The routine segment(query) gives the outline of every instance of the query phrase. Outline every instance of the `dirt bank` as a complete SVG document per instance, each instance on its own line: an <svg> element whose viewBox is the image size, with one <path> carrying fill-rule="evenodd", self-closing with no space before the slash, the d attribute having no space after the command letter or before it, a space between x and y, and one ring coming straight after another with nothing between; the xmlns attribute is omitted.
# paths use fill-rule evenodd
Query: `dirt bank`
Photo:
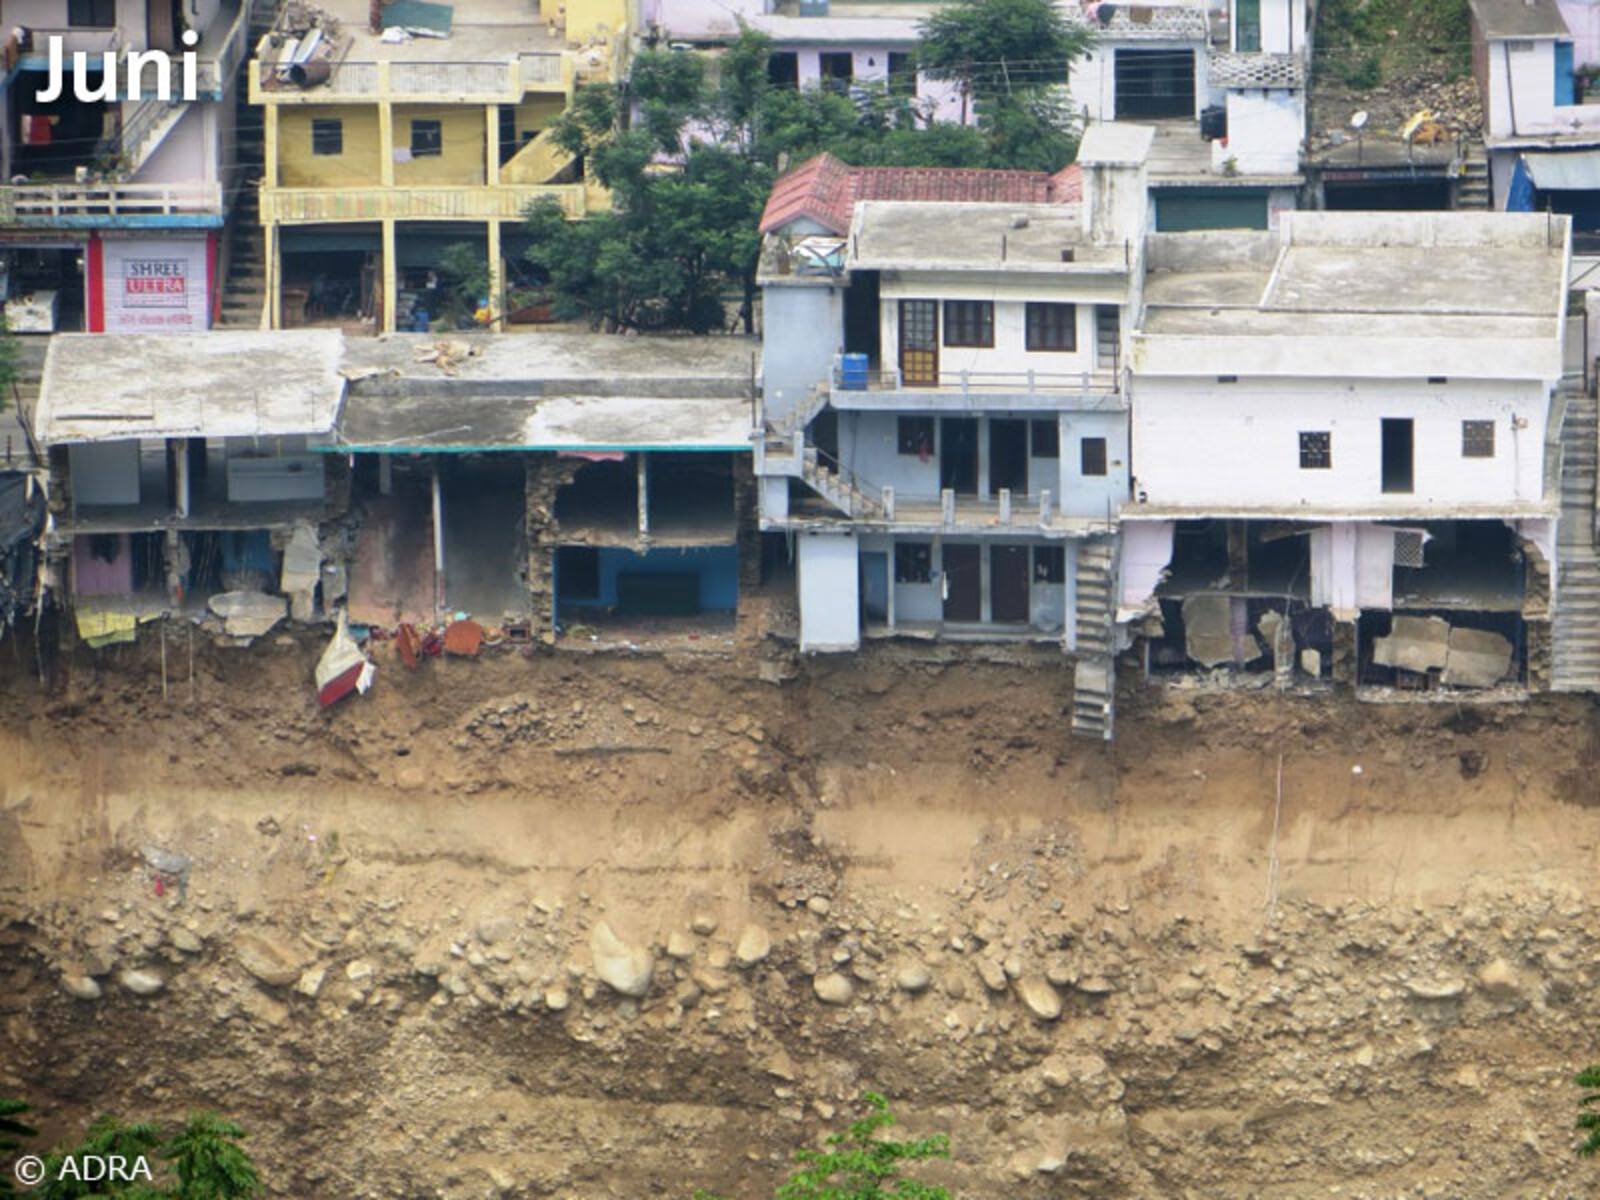
<svg viewBox="0 0 1600 1200"><path fill-rule="evenodd" d="M307 679L313 648L291 643L198 658L193 692L174 652L164 701L155 646L121 648L43 688L25 671L9 672L0 708L0 1093L25 1093L52 1135L68 1135L99 1110L162 1114L210 1104L244 1120L277 1196L684 1197L696 1184L751 1198L768 1194L787 1150L827 1129L863 1085L889 1092L914 1130L948 1129L956 1151L944 1177L962 1197L1571 1197L1593 1195L1600 1175L1571 1157L1572 1070L1600 1052L1591 994L1600 977L1600 904L1593 891L1600 827L1592 705L1577 699L1474 708L1135 690L1122 698L1115 746L1075 743L1065 735L1069 674L1050 655L996 654L976 662L934 649L884 648L854 660L794 664L753 651L673 657L562 654L432 663L412 675L385 661L373 693L331 713L316 710ZM192 858L187 892L153 886L146 845Z"/></svg>

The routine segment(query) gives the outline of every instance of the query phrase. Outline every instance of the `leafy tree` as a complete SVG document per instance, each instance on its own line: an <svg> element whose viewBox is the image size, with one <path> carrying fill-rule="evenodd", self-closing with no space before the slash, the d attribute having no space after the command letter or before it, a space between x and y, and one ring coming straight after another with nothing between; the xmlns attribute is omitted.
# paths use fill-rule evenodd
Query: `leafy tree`
<svg viewBox="0 0 1600 1200"><path fill-rule="evenodd" d="M884 1096L868 1092L862 1097L869 1109L865 1116L849 1125L845 1132L831 1134L826 1140L826 1150L798 1150L793 1157L799 1167L775 1193L775 1200L950 1200L947 1189L908 1178L902 1173L909 1164L950 1157L948 1136L943 1134L906 1141L895 1141L877 1136L896 1121ZM719 1200L712 1194L699 1190L693 1200Z"/></svg>
<svg viewBox="0 0 1600 1200"><path fill-rule="evenodd" d="M260 1177L248 1156L237 1142L247 1135L240 1125L208 1112L192 1113L166 1144L161 1156L169 1160L178 1179L177 1200L249 1200L262 1192Z"/></svg>
<svg viewBox="0 0 1600 1200"><path fill-rule="evenodd" d="M1063 79L1069 58L1081 53L1087 37L1063 23L1046 0L966 0L960 8L981 15L996 5L1018 29L1043 29L1047 38L1019 58L1022 32L1013 31L1018 69L1009 88L990 88L986 68L973 75L979 126L928 124L913 98L886 88L854 88L849 96L827 88L798 89L773 85L768 74L771 41L747 29L717 58L713 74L699 56L649 49L636 56L628 85L584 87L554 126L554 139L612 194L611 210L571 223L552 200L535 205L525 215L529 262L548 278L556 317L615 329L712 331L726 325L725 297L735 291L744 328L752 329L760 239L758 219L774 181L785 167L824 150L857 165L1059 168L1070 161L1075 145L1071 114L1044 82ZM1061 67L1040 72L1038 58L1059 52Z"/></svg>
<svg viewBox="0 0 1600 1200"><path fill-rule="evenodd" d="M932 77L958 83L965 102L976 102L981 119L987 104L993 112L997 103L1003 108L1031 90L1065 83L1071 63L1085 54L1092 39L1086 27L1069 23L1052 0L966 0L925 17L919 28L918 67Z"/></svg>
<svg viewBox="0 0 1600 1200"><path fill-rule="evenodd" d="M29 1110L29 1104L19 1100L0 1098L0 1158L9 1157L10 1153L20 1148L24 1140L36 1136L38 1131L18 1118ZM10 1170L0 1171L0 1197L15 1196Z"/></svg>
<svg viewBox="0 0 1600 1200"><path fill-rule="evenodd" d="M1585 1134L1585 1139L1578 1149L1580 1156L1590 1157L1600 1154L1600 1065L1591 1065L1579 1073L1575 1079L1576 1086L1587 1090L1579 1099L1580 1114L1576 1122L1576 1127Z"/></svg>

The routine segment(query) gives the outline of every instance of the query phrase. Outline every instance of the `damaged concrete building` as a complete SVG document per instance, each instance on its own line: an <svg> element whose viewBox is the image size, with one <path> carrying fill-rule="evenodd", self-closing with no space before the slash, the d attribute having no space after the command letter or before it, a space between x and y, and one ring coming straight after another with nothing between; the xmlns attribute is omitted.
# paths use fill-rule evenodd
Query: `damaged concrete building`
<svg viewBox="0 0 1600 1200"><path fill-rule="evenodd" d="M350 387L337 427L314 448L349 460L353 476L349 539L352 620L366 625L431 624L447 614L466 613L506 628L553 634L557 626L651 619L731 618L737 607L742 544L753 524L739 515L753 508L749 453L757 345L739 337L626 338L578 333L554 333L518 338L468 337L444 342L413 335L348 342L344 361Z"/></svg>
<svg viewBox="0 0 1600 1200"><path fill-rule="evenodd" d="M1549 686L1563 403L1552 404L1562 378L1569 230L1566 218L1509 213L1286 213L1277 232L1151 236L1143 321L1132 339L1134 496L1124 515L1120 615L1144 635L1148 664L1154 670L1253 664L1295 678L1414 688L1508 685Z"/></svg>
<svg viewBox="0 0 1600 1200"><path fill-rule="evenodd" d="M255 333L58 335L50 344L32 425L35 438L49 456L51 525L47 535L47 583L55 594L69 598L81 635L93 645L132 639L138 622L171 613L198 616L211 612L228 636L255 637L289 615L310 620L322 580L316 531L329 512L338 509L341 471L307 448L308 440L330 434L345 386L339 372L343 337L333 330L281 335Z"/></svg>

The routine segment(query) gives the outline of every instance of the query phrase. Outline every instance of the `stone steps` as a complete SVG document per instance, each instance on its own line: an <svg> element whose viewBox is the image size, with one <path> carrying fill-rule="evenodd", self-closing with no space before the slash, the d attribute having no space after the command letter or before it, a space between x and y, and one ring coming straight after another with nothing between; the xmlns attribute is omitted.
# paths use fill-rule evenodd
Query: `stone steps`
<svg viewBox="0 0 1600 1200"><path fill-rule="evenodd" d="M1561 433L1561 515L1557 541L1558 571L1551 634L1552 659L1551 688L1556 691L1600 691L1600 552L1594 543L1597 464L1600 460L1600 410L1595 399L1585 395L1575 380L1564 381L1567 405Z"/></svg>
<svg viewBox="0 0 1600 1200"><path fill-rule="evenodd" d="M1115 669L1113 652L1114 590L1114 555L1107 542L1080 542L1075 565L1076 607L1075 615L1076 651L1071 732L1075 735L1110 740L1114 732Z"/></svg>

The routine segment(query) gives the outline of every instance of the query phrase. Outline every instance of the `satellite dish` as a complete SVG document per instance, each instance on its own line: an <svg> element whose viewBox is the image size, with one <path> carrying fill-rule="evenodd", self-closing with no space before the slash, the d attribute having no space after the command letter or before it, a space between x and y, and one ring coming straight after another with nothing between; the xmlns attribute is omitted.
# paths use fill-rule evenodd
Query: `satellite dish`
<svg viewBox="0 0 1600 1200"><path fill-rule="evenodd" d="M1353 114L1349 121L1351 128L1359 131L1367 124L1369 117L1367 110L1360 110Z"/></svg>

